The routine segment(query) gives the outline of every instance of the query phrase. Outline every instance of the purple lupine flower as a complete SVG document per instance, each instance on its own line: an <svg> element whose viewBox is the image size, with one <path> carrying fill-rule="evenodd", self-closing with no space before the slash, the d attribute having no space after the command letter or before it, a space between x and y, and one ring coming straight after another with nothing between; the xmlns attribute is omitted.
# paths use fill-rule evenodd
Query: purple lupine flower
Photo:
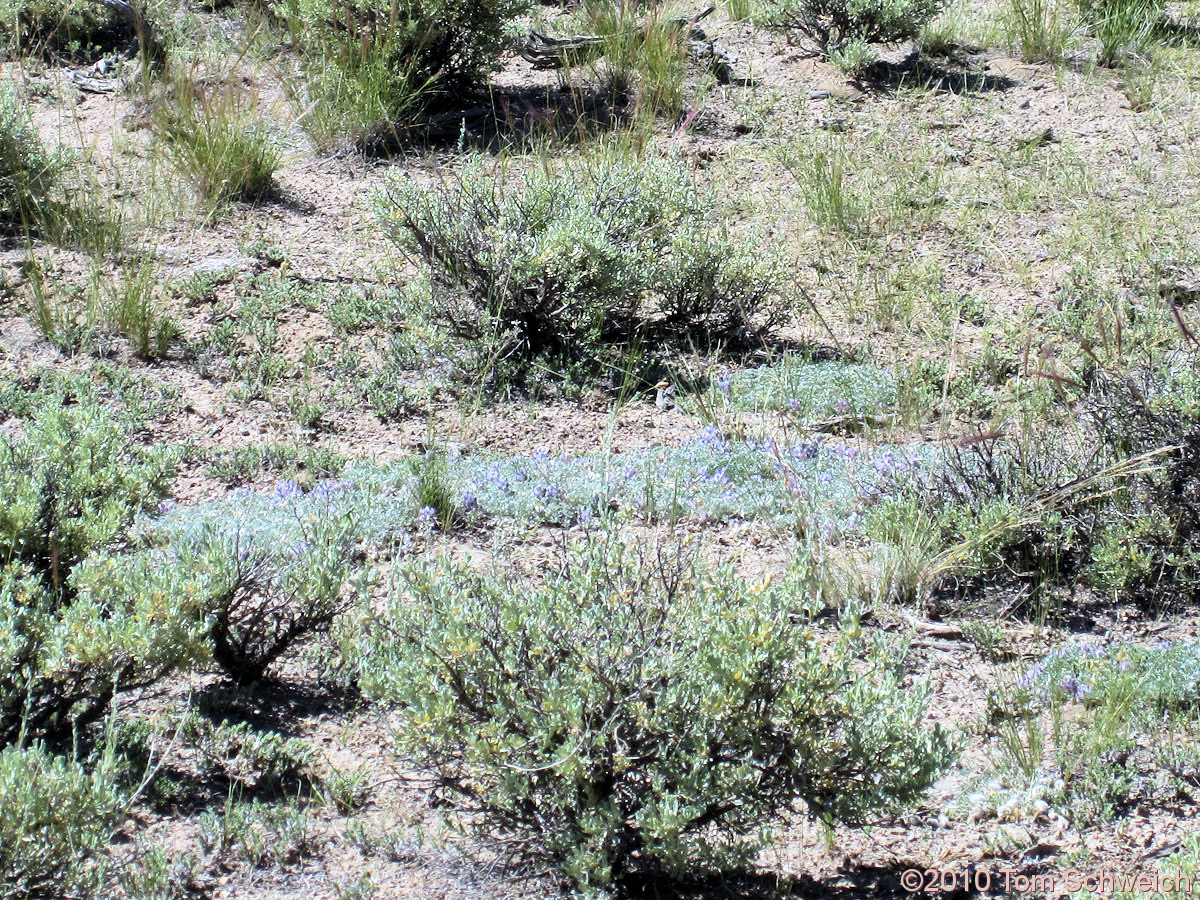
<svg viewBox="0 0 1200 900"><path fill-rule="evenodd" d="M416 517L416 523L423 527L432 527L436 520L437 514L436 509L431 506L426 506L421 508Z"/></svg>
<svg viewBox="0 0 1200 900"><path fill-rule="evenodd" d="M698 438L699 443L711 450L718 452L727 452L729 448L728 444L723 438L720 432L715 426L709 425L702 429Z"/></svg>
<svg viewBox="0 0 1200 900"><path fill-rule="evenodd" d="M1158 641L1153 645L1155 649L1160 650L1168 650L1172 646L1170 641L1164 639Z"/></svg>
<svg viewBox="0 0 1200 900"><path fill-rule="evenodd" d="M545 499L554 500L561 499L562 495L561 489L555 485L551 484L549 485L538 485L534 490L534 495L539 499Z"/></svg>
<svg viewBox="0 0 1200 900"><path fill-rule="evenodd" d="M803 404L798 399L790 398L785 402L785 408L788 412L795 413L801 412L803 408Z"/></svg>
<svg viewBox="0 0 1200 900"><path fill-rule="evenodd" d="M273 493L273 499L280 501L291 499L301 494L302 490L298 484L293 480L289 479L276 484Z"/></svg>
<svg viewBox="0 0 1200 900"><path fill-rule="evenodd" d="M476 495L470 491L465 491L462 496L460 501L460 505L463 510L467 512L471 512L477 510L479 505Z"/></svg>
<svg viewBox="0 0 1200 900"><path fill-rule="evenodd" d="M1132 668L1132 663L1127 660L1123 660L1119 662L1117 667L1119 672L1125 672Z"/></svg>
<svg viewBox="0 0 1200 900"><path fill-rule="evenodd" d="M730 396L732 389L731 375L729 369L723 367L718 374L716 385L719 391L726 396Z"/></svg>
<svg viewBox="0 0 1200 900"><path fill-rule="evenodd" d="M794 445L791 451L791 455L798 460L810 460L816 458L819 452L819 445L815 442L802 442Z"/></svg>

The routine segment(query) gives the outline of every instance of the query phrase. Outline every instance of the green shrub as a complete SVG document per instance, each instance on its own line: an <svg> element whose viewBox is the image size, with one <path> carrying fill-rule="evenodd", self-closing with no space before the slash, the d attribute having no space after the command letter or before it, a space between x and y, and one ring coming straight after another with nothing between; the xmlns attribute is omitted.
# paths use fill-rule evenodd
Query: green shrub
<svg viewBox="0 0 1200 900"><path fill-rule="evenodd" d="M1119 377L1093 371L1079 404L1080 419L1072 429L1047 429L947 449L936 472L919 486L920 501L953 549L942 555L944 571L983 577L1018 577L1037 602L1044 590L1079 584L1163 610L1177 602L1194 602L1200 582L1200 415L1192 360L1183 358L1154 361Z"/></svg>
<svg viewBox="0 0 1200 900"><path fill-rule="evenodd" d="M173 9L162 0L132 0L127 14L96 0L0 0L0 33L6 40L8 52L15 56L38 56L74 62L91 62L112 51L125 48L131 40L136 39L140 58L147 70L158 68L164 61L169 48L164 36L166 21Z"/></svg>
<svg viewBox="0 0 1200 900"><path fill-rule="evenodd" d="M17 437L0 436L0 562L21 562L46 579L53 590L64 590L69 572L91 551L109 546L120 538L138 514L153 509L166 495L173 472L169 453L161 449L143 450L133 443L131 430L115 410L92 400L69 406L59 396L51 396Z"/></svg>
<svg viewBox="0 0 1200 900"><path fill-rule="evenodd" d="M30 121L25 106L11 86L0 86L0 232L33 227L48 201L48 194L57 179L60 165L44 148L36 129Z"/></svg>
<svg viewBox="0 0 1200 900"><path fill-rule="evenodd" d="M107 845L119 813L120 800L111 782L102 774L87 774L80 765L36 747L24 748L10 747L0 751L0 894L11 898L85 896L95 887L87 862Z"/></svg>
<svg viewBox="0 0 1200 900"><path fill-rule="evenodd" d="M725 869L751 860L768 838L772 816L802 801L809 813L828 821L860 822L915 800L948 764L951 746L942 730L921 728L925 694L919 686L900 688L899 658L882 644L864 640L851 619L825 648L812 632L812 616L821 608L790 582L780 587L749 584L729 571L705 572L686 551L644 547L635 551L613 536L573 550L543 583L460 570L409 568L385 613L372 625L373 637L360 677L367 694L398 703L403 713L400 744L435 774L439 798L481 816L472 819L484 833L501 836L531 856L552 862L581 890L604 893L632 875L689 873L693 867Z"/></svg>
<svg viewBox="0 0 1200 900"><path fill-rule="evenodd" d="M202 584L169 555L158 552L95 557L74 568L68 585L72 600L67 604L27 571L9 566L0 571L0 724L0 745L11 743L22 732L62 739L78 725L95 721L105 713L114 694L148 686L206 656Z"/></svg>
<svg viewBox="0 0 1200 900"><path fill-rule="evenodd" d="M428 265L428 315L475 351L470 361L482 372L524 375L539 361L554 372L626 366L632 354L670 347L743 343L775 324L779 311L770 303L776 274L749 241L733 241L715 211L713 198L694 186L682 165L651 158L629 158L608 149L580 160L543 163L519 174L478 161L464 166L460 178L423 188L396 178L379 210L391 237Z"/></svg>
<svg viewBox="0 0 1200 900"><path fill-rule="evenodd" d="M216 724L200 718L190 730L201 757L201 765L206 772L242 789L260 793L276 793L282 788L297 784L311 761L312 751L301 739L286 738L276 732L256 730L245 722L230 724L226 722Z"/></svg>
<svg viewBox="0 0 1200 900"><path fill-rule="evenodd" d="M0 31L11 54L25 56L35 55L61 57L71 61L91 61L108 51L127 44L135 35L129 25L111 10L98 3L87 0L0 0Z"/></svg>
<svg viewBox="0 0 1200 900"><path fill-rule="evenodd" d="M290 31L306 77L303 87L306 126L317 142L327 147L346 139L365 150L386 149L435 104L448 103L481 84L485 75L495 66L503 46L506 25L530 6L529 0L400 0L359 4L335 0L277 0L271 6Z"/></svg>
<svg viewBox="0 0 1200 900"><path fill-rule="evenodd" d="M149 684L196 657L204 646L195 639L202 634L197 607L201 585L159 554L94 555L121 542L137 515L154 507L166 493L171 470L167 453L137 449L128 424L118 421L116 412L89 398L68 407L59 394L51 394L18 436L0 438L0 635L0 746L14 741L23 726L30 734L65 735L76 724L100 717L113 694Z"/></svg>
<svg viewBox="0 0 1200 900"><path fill-rule="evenodd" d="M878 60L878 56L870 45L860 38L854 38L841 48L830 52L829 61L844 75L850 78L859 78L867 72Z"/></svg>
<svg viewBox="0 0 1200 900"><path fill-rule="evenodd" d="M352 515L331 513L326 517L297 518L297 538L285 543L273 542L238 520L220 526L209 523L181 541L190 562L205 574L208 591L208 617L213 659L238 683L249 683L262 678L271 664L307 635L324 632L363 586L364 574L353 556L358 534ZM293 483L286 483L298 494L301 490Z"/></svg>
<svg viewBox="0 0 1200 900"><path fill-rule="evenodd" d="M922 27L932 20L945 7L945 0L766 0L758 17L764 25L780 29L795 37L810 50L825 58L853 44L896 43L917 37Z"/></svg>

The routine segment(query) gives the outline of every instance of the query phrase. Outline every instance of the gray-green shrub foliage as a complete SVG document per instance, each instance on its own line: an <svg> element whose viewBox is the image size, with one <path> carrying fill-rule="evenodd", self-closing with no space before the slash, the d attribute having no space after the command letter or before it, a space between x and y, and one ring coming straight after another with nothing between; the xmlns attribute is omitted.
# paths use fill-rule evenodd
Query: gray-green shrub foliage
<svg viewBox="0 0 1200 900"><path fill-rule="evenodd" d="M0 86L0 231L32 226L38 217L39 212L48 201L48 194L57 179L60 165L45 149L35 128L29 119L25 105L11 86Z"/></svg>
<svg viewBox="0 0 1200 900"><path fill-rule="evenodd" d="M111 48L119 41L127 41L134 36L127 25L110 10L100 4L86 0L0 0L0 31L10 51L20 55L49 54L79 60L92 58L101 46Z"/></svg>
<svg viewBox="0 0 1200 900"><path fill-rule="evenodd" d="M136 516L156 505L165 493L172 467L166 453L137 449L128 425L120 421L115 411L90 398L68 406L59 395L50 395L16 435L0 438L0 747L13 742L21 732L62 737L75 725L101 716L114 693L150 684L202 653L201 585L163 551L102 555L125 537Z"/></svg>
<svg viewBox="0 0 1200 900"><path fill-rule="evenodd" d="M578 160L546 161L523 170L478 160L463 165L460 176L427 188L395 178L379 209L391 237L426 264L429 272L428 312L454 336L474 347L481 367L503 360L520 370L537 358L592 367L626 358L634 348L652 351L667 345L713 345L742 341L775 323L778 310L773 308L775 273L767 253L732 239L714 207L714 198L695 186L683 165L652 157L637 158L606 149Z"/></svg>
<svg viewBox="0 0 1200 900"><path fill-rule="evenodd" d="M365 587L366 571L354 557L359 533L357 518L350 512L334 510L331 506L312 515L294 514L295 537L283 543L265 534L259 533L242 518L220 524L209 522L193 530L179 542L189 562L205 579L207 621L213 660L234 679L245 684L262 678L269 666L305 636L326 631L337 614ZM276 515L287 517L290 512L282 507Z"/></svg>
<svg viewBox="0 0 1200 900"><path fill-rule="evenodd" d="M409 567L383 615L374 624L360 679L368 694L400 705L400 745L434 772L442 799L481 815L471 820L535 857L551 861L581 890L604 893L637 872L679 874L696 867L726 868L750 860L767 840L773 816L802 802L810 813L830 821L864 821L916 799L948 763L952 748L945 732L922 726L925 694L919 685L902 687L897 657L880 643L865 640L850 621L824 644L813 632L813 616L821 607L793 583L755 586L727 571L704 571L686 550L644 547L634 551L611 537L572 550L545 582L479 575L460 568Z"/></svg>
<svg viewBox="0 0 1200 900"><path fill-rule="evenodd" d="M80 890L90 885L87 863L91 857L107 845L120 808L120 798L111 780L102 772L89 774L77 763L51 754L39 747L23 748L9 747L0 751L0 895L9 898L83 896Z"/></svg>
<svg viewBox="0 0 1200 900"><path fill-rule="evenodd" d="M117 410L90 399L70 406L53 394L17 436L0 436L0 562L22 562L47 580L52 589L61 590L72 568L90 552L107 546L119 539L138 514L152 510L166 495L173 470L170 455L164 450L143 450L132 443L131 427L120 419Z"/></svg>
<svg viewBox="0 0 1200 900"><path fill-rule="evenodd" d="M22 733L63 738L75 725L96 720L105 713L113 694L151 685L178 669L206 656L201 583L166 554L146 553L94 557L76 567L69 580L72 600L68 603L27 571L11 566L0 570L0 745L11 743Z"/></svg>
<svg viewBox="0 0 1200 900"><path fill-rule="evenodd" d="M844 50L849 44L894 43L915 38L922 27L934 18L945 5L945 0L765 0L757 16L763 24L783 30L813 51L825 57Z"/></svg>

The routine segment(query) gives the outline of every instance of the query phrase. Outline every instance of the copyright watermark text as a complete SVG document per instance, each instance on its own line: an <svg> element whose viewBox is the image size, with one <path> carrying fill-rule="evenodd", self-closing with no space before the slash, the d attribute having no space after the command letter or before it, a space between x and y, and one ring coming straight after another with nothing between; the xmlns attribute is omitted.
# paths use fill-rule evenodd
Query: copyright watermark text
<svg viewBox="0 0 1200 900"><path fill-rule="evenodd" d="M1200 878L1190 878L1181 875L1152 872L1137 874L1103 870L1086 872L1070 869L1059 873L1030 875L1011 868L907 869L901 875L901 884L905 891L916 894L938 894L972 890L978 893L1029 894L1037 896L1063 895L1085 890L1101 896L1111 895L1118 892L1171 893L1191 894L1194 888L1200 894Z"/></svg>

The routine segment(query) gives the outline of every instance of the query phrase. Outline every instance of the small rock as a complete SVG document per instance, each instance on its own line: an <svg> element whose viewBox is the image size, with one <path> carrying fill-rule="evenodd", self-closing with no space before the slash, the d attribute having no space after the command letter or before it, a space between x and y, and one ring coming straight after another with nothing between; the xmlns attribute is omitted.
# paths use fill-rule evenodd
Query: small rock
<svg viewBox="0 0 1200 900"><path fill-rule="evenodd" d="M808 93L808 99L813 100L818 100L827 99L831 96L831 92L828 90L823 89L819 90L810 90Z"/></svg>
<svg viewBox="0 0 1200 900"><path fill-rule="evenodd" d="M211 257L191 266L188 270L189 276L209 276L221 281L232 281L237 275L254 273L261 267L256 259L240 255L225 257Z"/></svg>
<svg viewBox="0 0 1200 900"><path fill-rule="evenodd" d="M1020 138L1015 142L1018 149L1031 149L1040 147L1059 142L1058 138L1051 127L1046 127L1033 134Z"/></svg>

